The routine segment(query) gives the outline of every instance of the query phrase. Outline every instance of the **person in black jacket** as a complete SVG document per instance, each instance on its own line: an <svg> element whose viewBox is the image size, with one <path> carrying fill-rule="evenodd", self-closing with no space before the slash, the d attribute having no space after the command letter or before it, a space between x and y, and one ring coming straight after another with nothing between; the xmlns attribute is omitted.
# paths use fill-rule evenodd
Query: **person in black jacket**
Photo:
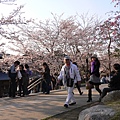
<svg viewBox="0 0 120 120"><path fill-rule="evenodd" d="M22 64L20 65L19 66L21 77L19 79L19 95L21 98L21 92L23 89L23 96L22 94L23 98L25 95L29 95L28 94L27 84L28 86L27 82L28 84L27 78L27 74L25 70L24 71L24 66Z"/></svg>
<svg viewBox="0 0 120 120"><path fill-rule="evenodd" d="M89 82L90 86L96 86L95 87L95 88L99 93L101 96L101 91L99 87L100 83L101 85L100 80L100 75L99 71L100 65L100 61L98 59L96 54L94 54L91 58L90 74L90 78ZM86 102L91 102L92 100L92 87L90 87L88 90L88 101Z"/></svg>
<svg viewBox="0 0 120 120"><path fill-rule="evenodd" d="M108 88L104 88L102 93L99 99L99 102L101 102L102 98L108 94L106 93L116 90L120 90L120 64L117 64L117 63L113 65L113 67L115 71L115 72L111 78L111 79L108 85Z"/></svg>
<svg viewBox="0 0 120 120"><path fill-rule="evenodd" d="M50 92L51 79L49 66L48 66L46 62L43 63L44 72L42 73L43 75L44 80L43 83L43 88L42 86L43 90L43 94L45 92L47 94L51 93Z"/></svg>
<svg viewBox="0 0 120 120"><path fill-rule="evenodd" d="M17 89L16 84L17 70L17 68L20 63L19 61L15 61L14 63L10 68L9 72L9 76L11 80L10 79L9 90L9 97L11 97L15 98L16 94L16 87Z"/></svg>

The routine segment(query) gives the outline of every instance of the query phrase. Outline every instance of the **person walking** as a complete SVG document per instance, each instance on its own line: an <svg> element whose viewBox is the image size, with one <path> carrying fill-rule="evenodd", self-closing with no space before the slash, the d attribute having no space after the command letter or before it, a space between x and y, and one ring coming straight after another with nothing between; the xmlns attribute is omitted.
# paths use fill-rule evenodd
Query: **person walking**
<svg viewBox="0 0 120 120"><path fill-rule="evenodd" d="M69 105L73 105L76 104L76 103L73 92L74 86L75 82L76 84L76 79L79 83L80 85L81 78L79 72L79 71L76 65L75 65L70 61L70 57L69 56L65 56L64 59L64 64L61 69L60 73L58 77L58 82L59 84L61 80L63 81L63 85L67 87L67 90L68 94L65 102L64 105L65 108L68 108Z"/></svg>
<svg viewBox="0 0 120 120"><path fill-rule="evenodd" d="M42 72L43 78L44 79L42 89L43 87L43 92L46 94L50 94L50 90L51 82L50 70L49 67L45 61L43 64L44 72Z"/></svg>
<svg viewBox="0 0 120 120"><path fill-rule="evenodd" d="M108 92L115 91L116 90L120 90L120 64L117 63L113 65L114 70L115 72L111 78L108 85L108 88L104 88L101 95L99 99L99 101L100 103L102 99L104 99L102 98L106 96Z"/></svg>
<svg viewBox="0 0 120 120"><path fill-rule="evenodd" d="M101 90L99 88L100 83L101 85L100 80L100 75L99 71L100 65L100 61L98 59L96 54L94 54L91 58L90 74L90 78L88 82L89 82L90 86L95 86L95 88L99 93L101 96ZM88 90L88 98L87 102L91 102L92 100L92 87L89 87Z"/></svg>
<svg viewBox="0 0 120 120"><path fill-rule="evenodd" d="M14 63L10 68L9 72L9 76L11 80L10 79L9 90L9 97L13 97L13 99L16 95L16 82L17 72L17 68L20 63L19 61L15 61Z"/></svg>
<svg viewBox="0 0 120 120"><path fill-rule="evenodd" d="M80 88L78 81L76 81L75 86L76 84L76 88L77 88L80 95L84 94L83 93ZM77 63L75 62L72 63L74 64L78 67Z"/></svg>

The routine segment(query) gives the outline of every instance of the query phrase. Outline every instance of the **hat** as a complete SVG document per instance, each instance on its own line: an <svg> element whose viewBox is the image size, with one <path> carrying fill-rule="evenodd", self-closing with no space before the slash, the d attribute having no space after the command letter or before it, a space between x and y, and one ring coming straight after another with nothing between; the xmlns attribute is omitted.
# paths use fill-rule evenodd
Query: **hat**
<svg viewBox="0 0 120 120"><path fill-rule="evenodd" d="M98 55L94 54L90 57L93 58L97 58L97 56Z"/></svg>
<svg viewBox="0 0 120 120"><path fill-rule="evenodd" d="M70 57L69 56L65 56L64 59L66 59L70 60Z"/></svg>

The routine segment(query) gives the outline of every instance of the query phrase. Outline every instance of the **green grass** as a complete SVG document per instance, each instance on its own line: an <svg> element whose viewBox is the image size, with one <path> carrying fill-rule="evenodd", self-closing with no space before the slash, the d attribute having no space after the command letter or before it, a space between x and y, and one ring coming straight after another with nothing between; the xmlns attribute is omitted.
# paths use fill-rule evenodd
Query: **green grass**
<svg viewBox="0 0 120 120"><path fill-rule="evenodd" d="M120 100L117 101L105 103L106 105L114 109L116 111L115 115L109 120L120 120Z"/></svg>

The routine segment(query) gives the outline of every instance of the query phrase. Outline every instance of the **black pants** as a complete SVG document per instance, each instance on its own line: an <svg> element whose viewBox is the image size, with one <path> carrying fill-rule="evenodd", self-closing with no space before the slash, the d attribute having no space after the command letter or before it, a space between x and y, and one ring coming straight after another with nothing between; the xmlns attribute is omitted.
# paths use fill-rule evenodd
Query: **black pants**
<svg viewBox="0 0 120 120"><path fill-rule="evenodd" d="M15 97L16 93L16 79L15 78L11 78L11 80L9 86L9 97Z"/></svg>
<svg viewBox="0 0 120 120"><path fill-rule="evenodd" d="M48 81L46 84L46 93L49 94L50 92L50 83Z"/></svg>
<svg viewBox="0 0 120 120"><path fill-rule="evenodd" d="M23 81L21 80L19 80L19 94L21 97L21 93L23 89L23 97L25 94L25 89L23 83Z"/></svg>
<svg viewBox="0 0 120 120"><path fill-rule="evenodd" d="M46 91L46 82L44 81L42 81L42 92L45 93Z"/></svg>
<svg viewBox="0 0 120 120"><path fill-rule="evenodd" d="M78 83L79 82L75 83L77 90L78 88L79 94L82 94L80 87Z"/></svg>
<svg viewBox="0 0 120 120"><path fill-rule="evenodd" d="M48 81L43 81L42 84L42 92L45 93L45 92L49 94L50 92L50 82Z"/></svg>
<svg viewBox="0 0 120 120"><path fill-rule="evenodd" d="M102 92L101 97L102 98L107 95L107 93L118 89L110 88L104 88Z"/></svg>
<svg viewBox="0 0 120 120"><path fill-rule="evenodd" d="M0 99L2 97L4 92L3 89L4 87L2 81L0 84Z"/></svg>

